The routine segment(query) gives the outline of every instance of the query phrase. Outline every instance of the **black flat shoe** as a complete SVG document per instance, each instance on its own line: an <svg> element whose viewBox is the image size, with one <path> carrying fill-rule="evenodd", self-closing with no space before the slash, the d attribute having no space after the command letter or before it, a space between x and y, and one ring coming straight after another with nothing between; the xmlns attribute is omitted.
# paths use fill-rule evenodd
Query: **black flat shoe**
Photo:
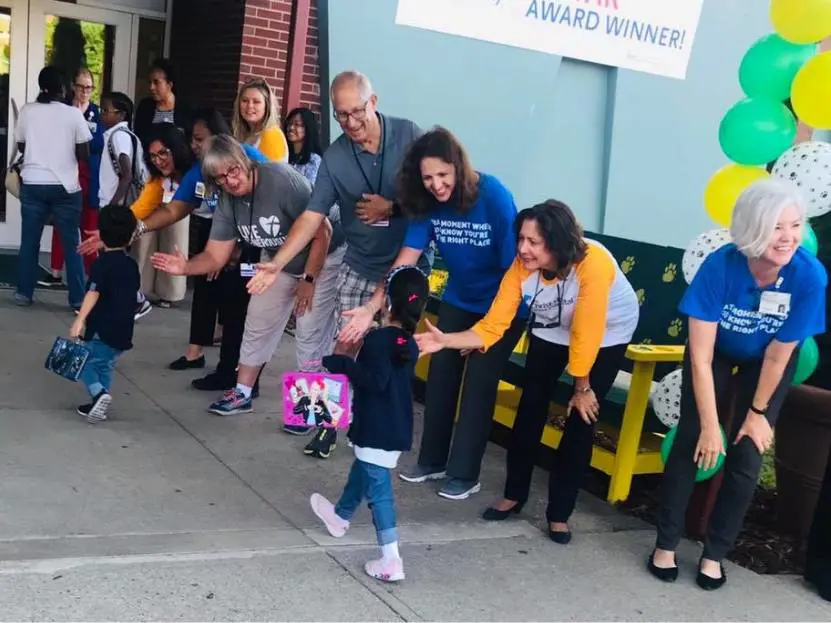
<svg viewBox="0 0 831 623"><path fill-rule="evenodd" d="M721 578L713 578L702 573L700 569L700 562L699 564L699 570L696 579L697 585L704 590L711 591L721 588L726 582L726 574L723 566L720 562Z"/></svg>
<svg viewBox="0 0 831 623"><path fill-rule="evenodd" d="M677 565L672 567L657 567L654 563L654 558L655 552L654 549L648 558L647 563L647 569L654 577L664 582L670 583L676 581L678 577L678 569Z"/></svg>
<svg viewBox="0 0 831 623"><path fill-rule="evenodd" d="M549 525L548 531L548 535L551 540L556 543L563 545L570 543L572 539L572 534L570 530L564 531L556 531L552 530Z"/></svg>
<svg viewBox="0 0 831 623"><path fill-rule="evenodd" d="M196 359L190 360L183 356L180 357L169 364L169 369L177 371L181 371L191 369L201 369L205 367L206 363L204 355Z"/></svg>
<svg viewBox="0 0 831 623"><path fill-rule="evenodd" d="M485 521L501 521L506 519L513 514L519 514L522 510L524 504L516 503L513 507L507 510L501 510L491 507L488 508L483 512L482 517Z"/></svg>

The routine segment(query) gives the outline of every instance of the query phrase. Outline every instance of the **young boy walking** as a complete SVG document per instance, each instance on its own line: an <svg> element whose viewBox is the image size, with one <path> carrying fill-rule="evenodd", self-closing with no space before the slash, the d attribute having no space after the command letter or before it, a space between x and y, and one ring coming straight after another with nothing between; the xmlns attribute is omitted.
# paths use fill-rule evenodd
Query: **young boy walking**
<svg viewBox="0 0 831 623"><path fill-rule="evenodd" d="M112 400L110 393L113 367L124 351L131 349L136 309L136 294L140 286L139 270L135 261L127 254L126 250L136 226L136 219L129 207L113 204L101 209L99 217L99 229L104 248L91 267L86 294L79 313L69 332L70 338L83 338L85 345L91 352L80 377L93 401L78 407L77 412L90 423L95 424L107 419L107 413Z"/></svg>

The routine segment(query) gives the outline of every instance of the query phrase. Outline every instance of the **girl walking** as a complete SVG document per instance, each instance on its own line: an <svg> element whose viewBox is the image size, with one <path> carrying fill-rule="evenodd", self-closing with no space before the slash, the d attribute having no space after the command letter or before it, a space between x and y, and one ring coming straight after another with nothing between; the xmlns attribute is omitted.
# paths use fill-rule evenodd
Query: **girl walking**
<svg viewBox="0 0 831 623"><path fill-rule="evenodd" d="M389 583L404 580L403 562L399 552L391 472L397 465L401 452L410 450L413 428L411 381L419 351L412 336L430 293L425 275L416 266L402 266L392 272L387 280L384 326L367 334L356 360L344 355L332 355L323 358L322 363L330 372L347 374L354 392L353 419L348 436L354 446L355 458L345 487L338 503L334 505L317 492L310 499L312 510L324 523L329 533L335 538L344 536L349 526L349 521L363 500L368 500L382 556L365 564L365 572L372 577Z"/></svg>

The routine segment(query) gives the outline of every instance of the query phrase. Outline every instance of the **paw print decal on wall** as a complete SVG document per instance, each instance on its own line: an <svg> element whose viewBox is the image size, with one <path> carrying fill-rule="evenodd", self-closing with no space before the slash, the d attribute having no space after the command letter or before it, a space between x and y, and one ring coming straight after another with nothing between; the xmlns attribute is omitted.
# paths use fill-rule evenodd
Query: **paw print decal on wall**
<svg viewBox="0 0 831 623"><path fill-rule="evenodd" d="M653 342L652 338L643 338L645 339L641 340L640 344L647 345L651 345Z"/></svg>
<svg viewBox="0 0 831 623"><path fill-rule="evenodd" d="M683 324L681 318L675 318L670 324L667 330L667 334L672 337L678 337L681 333L683 328Z"/></svg>
<svg viewBox="0 0 831 623"><path fill-rule="evenodd" d="M629 274L636 264L636 259L632 256L628 256L620 263L621 269L624 274Z"/></svg>
<svg viewBox="0 0 831 623"><path fill-rule="evenodd" d="M674 281L677 275L678 269L676 263L669 263L665 268L664 272L662 276L662 280L666 283L670 283Z"/></svg>
<svg viewBox="0 0 831 623"><path fill-rule="evenodd" d="M639 305L643 305L645 301L645 292L643 288L639 289L635 292Z"/></svg>

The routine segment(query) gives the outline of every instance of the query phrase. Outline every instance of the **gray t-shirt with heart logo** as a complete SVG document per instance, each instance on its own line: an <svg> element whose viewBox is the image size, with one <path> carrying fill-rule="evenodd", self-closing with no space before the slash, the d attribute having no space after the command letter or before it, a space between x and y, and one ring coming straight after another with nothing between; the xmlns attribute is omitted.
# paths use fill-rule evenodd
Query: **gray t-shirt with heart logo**
<svg viewBox="0 0 831 623"><path fill-rule="evenodd" d="M312 188L309 182L289 164L277 162L257 164L258 177L253 194L238 198L225 192L220 192L209 239L221 241L240 239L252 246L264 250L271 259L283 244L294 222L305 210L311 195ZM303 274L311 245L307 245L283 270L289 274L298 275ZM344 243L344 234L339 224L333 224L333 234L329 249L330 253Z"/></svg>

